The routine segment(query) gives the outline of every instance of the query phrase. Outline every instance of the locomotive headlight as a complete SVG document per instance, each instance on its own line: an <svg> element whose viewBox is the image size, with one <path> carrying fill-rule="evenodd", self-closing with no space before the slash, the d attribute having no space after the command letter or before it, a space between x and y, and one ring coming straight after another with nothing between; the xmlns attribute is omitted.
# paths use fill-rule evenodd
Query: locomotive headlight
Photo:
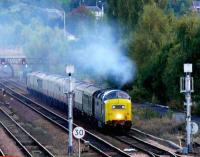
<svg viewBox="0 0 200 157"><path fill-rule="evenodd" d="M123 117L123 115L121 114L116 114L116 119L122 119Z"/></svg>

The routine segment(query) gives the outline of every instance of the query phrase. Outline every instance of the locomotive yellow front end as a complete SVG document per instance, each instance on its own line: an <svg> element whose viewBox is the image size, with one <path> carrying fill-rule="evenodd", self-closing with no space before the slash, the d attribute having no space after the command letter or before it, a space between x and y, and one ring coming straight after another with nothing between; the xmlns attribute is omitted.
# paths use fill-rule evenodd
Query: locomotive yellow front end
<svg viewBox="0 0 200 157"><path fill-rule="evenodd" d="M122 127L126 129L130 129L132 124L132 105L130 97L128 94L122 91L118 90L113 90L115 91L112 91L106 95L105 96L104 100L105 106L105 121L106 125L117 127L117 126Z"/></svg>

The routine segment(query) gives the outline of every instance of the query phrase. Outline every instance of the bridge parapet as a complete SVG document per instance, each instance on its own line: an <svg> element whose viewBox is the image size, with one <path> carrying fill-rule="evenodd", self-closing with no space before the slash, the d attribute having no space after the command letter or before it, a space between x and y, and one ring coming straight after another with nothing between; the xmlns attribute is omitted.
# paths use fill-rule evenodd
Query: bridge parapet
<svg viewBox="0 0 200 157"><path fill-rule="evenodd" d="M4 65L7 64L14 64L19 65L34 64L46 64L39 58L34 58L18 57L1 57L0 55L0 64Z"/></svg>

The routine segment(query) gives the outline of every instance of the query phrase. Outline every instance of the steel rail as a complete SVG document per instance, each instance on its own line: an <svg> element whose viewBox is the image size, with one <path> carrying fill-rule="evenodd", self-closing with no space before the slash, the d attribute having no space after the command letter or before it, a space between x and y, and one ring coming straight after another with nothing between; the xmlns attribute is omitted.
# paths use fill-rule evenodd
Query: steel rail
<svg viewBox="0 0 200 157"><path fill-rule="evenodd" d="M23 147L23 149L26 155L31 156L29 157L34 157L34 153L37 152L39 152L41 156L48 157L56 157L48 150L38 141L29 133L20 125L11 117L1 108L0 109L0 118L2 126L6 129L6 130L21 147Z"/></svg>
<svg viewBox="0 0 200 157"><path fill-rule="evenodd" d="M0 149L0 156L5 156L4 151L3 153L2 149Z"/></svg>
<svg viewBox="0 0 200 157"><path fill-rule="evenodd" d="M115 136L112 137L123 143L125 143L125 144L137 149L138 150L139 150L145 153L146 154L147 154L151 157L156 157L156 155L150 151L147 150L142 147L139 147L138 145L128 142L126 141L128 140L124 140L119 137Z"/></svg>
<svg viewBox="0 0 200 157"><path fill-rule="evenodd" d="M169 145L176 149L177 150L181 149L182 147L179 146L171 141L163 139L160 138L150 134L146 133L135 128L131 128L130 132L134 133L133 134L137 133L135 134L140 134L140 136L145 136L160 142L164 142ZM168 152L173 154L174 155L178 157L180 157L182 156L176 153L170 152L168 150Z"/></svg>
<svg viewBox="0 0 200 157"><path fill-rule="evenodd" d="M126 136L127 138L138 142L140 143L143 148L144 146L146 150L152 152L154 154L156 155L154 156L158 156L158 157L162 155L168 155L172 157L177 157L177 155L164 149L162 149L147 142L137 137L130 133L129 132Z"/></svg>
<svg viewBox="0 0 200 157"><path fill-rule="evenodd" d="M25 155L29 157L33 157L29 151L27 149L16 137L6 126L7 125L4 125L1 121L0 124L7 133L8 135L9 136L14 140L20 149ZM1 108L0 110L2 111Z"/></svg>
<svg viewBox="0 0 200 157"><path fill-rule="evenodd" d="M133 136L129 136L129 138L131 138L135 140L139 141L139 142L149 146L149 147L153 147L154 151L154 152L148 150L143 148L144 147L140 147L135 144L131 143L133 144L131 144L128 142L119 138L120 137L113 137L120 141L128 145L130 145L135 148L151 156L160 156L157 154L167 154L173 157L180 157L180 155L176 154L166 150L162 149L151 144L146 142L146 141L143 140L138 138L138 137ZM131 128L131 131L133 131L143 135L144 136L152 137L148 134L146 134L137 130L138 129ZM25 90L21 88L14 84L18 84L15 81L11 80L14 86L19 89L23 91ZM155 153L155 151L156 149L157 151L157 153ZM156 138L160 139L157 137L156 137ZM160 153L158 153L159 150Z"/></svg>
<svg viewBox="0 0 200 157"><path fill-rule="evenodd" d="M38 103L23 95L18 93L9 87L1 83L0 84L0 85L7 89L7 93L12 97L13 97L22 103L50 121L57 125L66 131L68 131L68 123L67 119L66 119L46 108ZM85 129L86 133L83 139L82 140L83 142L88 141L91 148L100 153L101 155L106 156L126 157L130 157L131 156L120 149L114 146L108 142L97 136ZM79 125L73 124L73 127L75 127Z"/></svg>
<svg viewBox="0 0 200 157"><path fill-rule="evenodd" d="M138 145L133 145L132 143L131 147L132 146L135 146L133 147L140 151L146 154L147 154L152 157L156 157L153 153L146 150L137 146ZM16 82L12 80L11 79L11 84L20 90L24 92L25 91L24 87L25 89L24 85L23 88L22 85L17 83L18 82ZM127 142L122 140L119 138L112 136L114 138L123 143L125 143L125 144L130 146L130 145L130 143ZM6 83L10 83L8 82L6 81ZM20 85L21 87L19 87Z"/></svg>
<svg viewBox="0 0 200 157"><path fill-rule="evenodd" d="M128 142L127 141L127 140L120 139L120 138L115 136L115 138L113 135L113 139L114 138L121 142L131 146L132 147L136 148L136 149L141 151L144 152L144 153L150 155L148 156L156 157L162 154L167 154L173 157L177 156L175 154L164 150L159 148L144 141L134 136L132 137L130 136L128 137L132 139L135 138L137 139L133 139L139 141L141 143L143 143L142 147L140 147L138 146L142 144L135 144ZM154 152L147 149L143 148L143 146L144 144L150 146L148 147L153 147L154 151ZM17 86L16 84L18 84L14 81L11 81L13 85L14 86L19 89L23 91L25 90L23 89L22 88ZM139 133L141 132L137 132L137 130L136 130L132 128L131 127L131 131L135 131L135 132ZM143 134L143 135L147 136L144 134ZM156 150L157 153L155 153Z"/></svg>

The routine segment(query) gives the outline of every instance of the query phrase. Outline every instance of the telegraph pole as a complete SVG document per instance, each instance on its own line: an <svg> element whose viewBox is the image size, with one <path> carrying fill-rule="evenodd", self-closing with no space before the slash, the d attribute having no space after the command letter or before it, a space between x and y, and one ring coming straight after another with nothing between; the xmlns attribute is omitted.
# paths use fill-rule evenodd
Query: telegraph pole
<svg viewBox="0 0 200 157"><path fill-rule="evenodd" d="M67 75L68 73L69 79L69 83L68 94L67 92L68 96L68 103L67 101L68 107L68 128L69 132L68 137L68 154L69 156L73 154L73 139L72 135L73 123L73 92L72 79L71 77L74 72L74 66L72 65L67 65L66 70Z"/></svg>
<svg viewBox="0 0 200 157"><path fill-rule="evenodd" d="M191 116L191 108L192 104L191 93L194 92L193 83L193 79L190 74L192 73L192 64L184 64L184 69L185 77L181 77L180 82L180 92L185 94L185 99L184 106L186 106L186 147L183 148L183 153L187 154L192 151L191 139L192 135L192 131Z"/></svg>

